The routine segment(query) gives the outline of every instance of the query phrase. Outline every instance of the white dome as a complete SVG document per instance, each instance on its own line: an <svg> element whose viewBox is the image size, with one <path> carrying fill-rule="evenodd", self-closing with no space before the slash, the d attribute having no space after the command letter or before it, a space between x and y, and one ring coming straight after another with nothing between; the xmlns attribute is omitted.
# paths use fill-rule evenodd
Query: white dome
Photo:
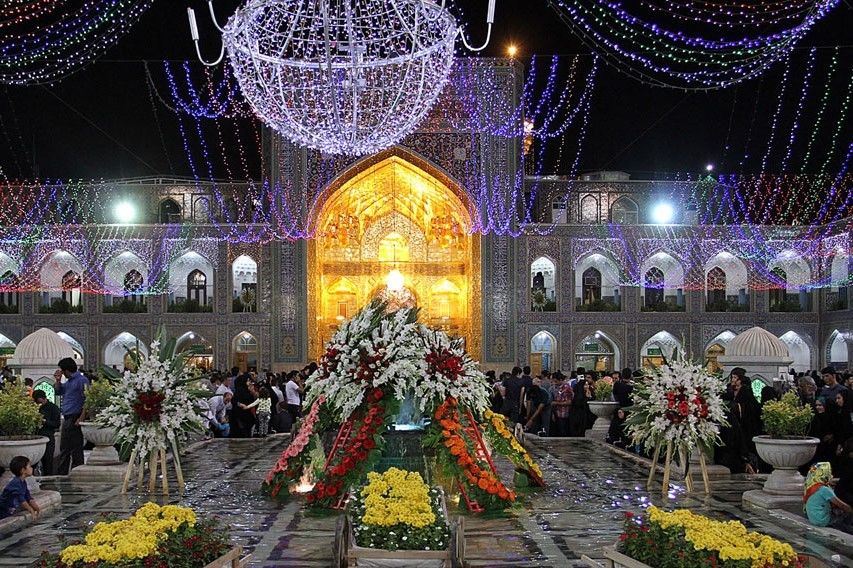
<svg viewBox="0 0 853 568"><path fill-rule="evenodd" d="M740 357L762 357L784 359L790 359L787 347L783 342L770 332L760 327L753 327L738 335L728 343L725 349L725 354L727 358Z"/></svg>
<svg viewBox="0 0 853 568"><path fill-rule="evenodd" d="M14 356L8 364L13 367L36 366L49 366L56 367L59 360L68 357L75 358L75 354L70 345L55 332L46 328L40 328L20 341L16 348Z"/></svg>

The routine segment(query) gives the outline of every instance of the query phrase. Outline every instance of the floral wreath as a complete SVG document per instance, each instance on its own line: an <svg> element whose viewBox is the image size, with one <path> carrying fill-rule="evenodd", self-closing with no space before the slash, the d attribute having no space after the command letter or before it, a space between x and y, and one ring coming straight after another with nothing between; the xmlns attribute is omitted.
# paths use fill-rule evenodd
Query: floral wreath
<svg viewBox="0 0 853 568"><path fill-rule="evenodd" d="M673 444L685 458L698 446L708 450L720 442L719 436L720 426L727 424L722 396L725 387L722 381L706 372L703 367L682 356L650 372L650 378L637 385L633 393L634 405L630 410L626 426L635 443L641 444L648 450L664 444Z"/></svg>

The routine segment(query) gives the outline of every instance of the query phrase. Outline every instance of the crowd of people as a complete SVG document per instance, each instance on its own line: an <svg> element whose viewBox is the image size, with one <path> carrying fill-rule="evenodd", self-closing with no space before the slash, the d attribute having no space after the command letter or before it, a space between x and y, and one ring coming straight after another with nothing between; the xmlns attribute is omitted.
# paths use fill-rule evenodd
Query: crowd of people
<svg viewBox="0 0 853 568"><path fill-rule="evenodd" d="M809 434L820 441L814 458L801 469L807 476L804 498L809 519L816 525L832 525L850 532L853 527L850 516L853 494L853 375L827 367L820 372L790 373L772 386L762 386L759 397L744 369L735 367L730 373L723 398L727 406L728 425L721 429L722 445L716 448L714 461L736 473L769 473L772 468L759 457L752 437L765 433L761 415L764 404L795 388L802 404L815 409ZM497 376L494 370L486 373L491 385L491 410L504 414L523 431L545 437L584 437L596 419L588 404L596 399L596 392L610 393L606 399L620 405L611 421L606 442L642 454L626 433L625 422L631 409L634 384L645 379L643 371L624 370L601 373L580 368L569 373L543 371L534 376L527 365ZM229 373L213 372L201 380L211 395L201 403L208 437L227 438L265 437L274 432L289 432L300 416L307 378L317 369L315 362L300 369L282 373L241 371L235 366ZM50 439L44 458L37 465L39 475L66 474L83 462L84 441L80 427L87 387L95 377L77 368L74 359L62 359L54 376L54 391L61 396L61 408L49 401L44 390L34 389L31 379L24 379L28 393L38 405L44 421L38 433ZM23 490L0 499L0 510L12 500L25 508L30 499ZM32 464L14 463L13 474L23 479L32 474ZM0 374L0 388L17 380L5 371ZM61 429L59 456L54 465L56 430ZM608 383L613 389L596 389L599 380ZM834 474L840 478L832 490L829 481ZM834 509L844 514L832 516L829 512Z"/></svg>
<svg viewBox="0 0 853 568"><path fill-rule="evenodd" d="M284 373L263 372L259 374L253 371L241 373L236 366L228 373L213 372L204 381L212 394L203 404L209 435L218 438L227 437L236 438L263 437L276 432L289 432L301 413L305 381L316 368L316 364L312 363L300 369Z"/></svg>

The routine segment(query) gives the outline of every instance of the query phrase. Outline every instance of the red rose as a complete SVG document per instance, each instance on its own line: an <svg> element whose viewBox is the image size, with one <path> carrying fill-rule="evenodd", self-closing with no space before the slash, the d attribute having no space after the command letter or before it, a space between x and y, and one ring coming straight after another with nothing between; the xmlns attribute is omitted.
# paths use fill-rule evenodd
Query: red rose
<svg viewBox="0 0 853 568"><path fill-rule="evenodd" d="M384 393L381 388L376 387L370 394L369 397L370 402L376 402L380 401L383 397Z"/></svg>
<svg viewBox="0 0 853 568"><path fill-rule="evenodd" d="M357 460L359 461L363 461L367 459L367 453L363 450L362 450L357 453Z"/></svg>
<svg viewBox="0 0 853 568"><path fill-rule="evenodd" d="M373 439L368 438L364 443L364 448L368 449L369 450L375 448L375 443Z"/></svg>

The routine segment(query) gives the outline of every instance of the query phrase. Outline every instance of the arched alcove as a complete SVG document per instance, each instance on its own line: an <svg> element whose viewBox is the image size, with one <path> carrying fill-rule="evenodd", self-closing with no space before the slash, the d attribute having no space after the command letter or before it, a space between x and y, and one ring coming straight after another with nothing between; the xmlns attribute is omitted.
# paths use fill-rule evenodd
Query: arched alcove
<svg viewBox="0 0 853 568"><path fill-rule="evenodd" d="M604 332L599 330L581 340L575 349L574 363L576 368L582 367L587 371L593 370L603 372L621 368L621 362L620 350L616 342Z"/></svg>
<svg viewBox="0 0 853 568"><path fill-rule="evenodd" d="M555 337L550 333L543 330L533 335L530 342L530 365L533 376L539 375L543 370L554 371L557 358L557 342Z"/></svg>
<svg viewBox="0 0 853 568"><path fill-rule="evenodd" d="M546 257L539 257L532 262L530 267L531 285L531 310L536 311L553 312L557 310L556 285L556 265L552 260Z"/></svg>

